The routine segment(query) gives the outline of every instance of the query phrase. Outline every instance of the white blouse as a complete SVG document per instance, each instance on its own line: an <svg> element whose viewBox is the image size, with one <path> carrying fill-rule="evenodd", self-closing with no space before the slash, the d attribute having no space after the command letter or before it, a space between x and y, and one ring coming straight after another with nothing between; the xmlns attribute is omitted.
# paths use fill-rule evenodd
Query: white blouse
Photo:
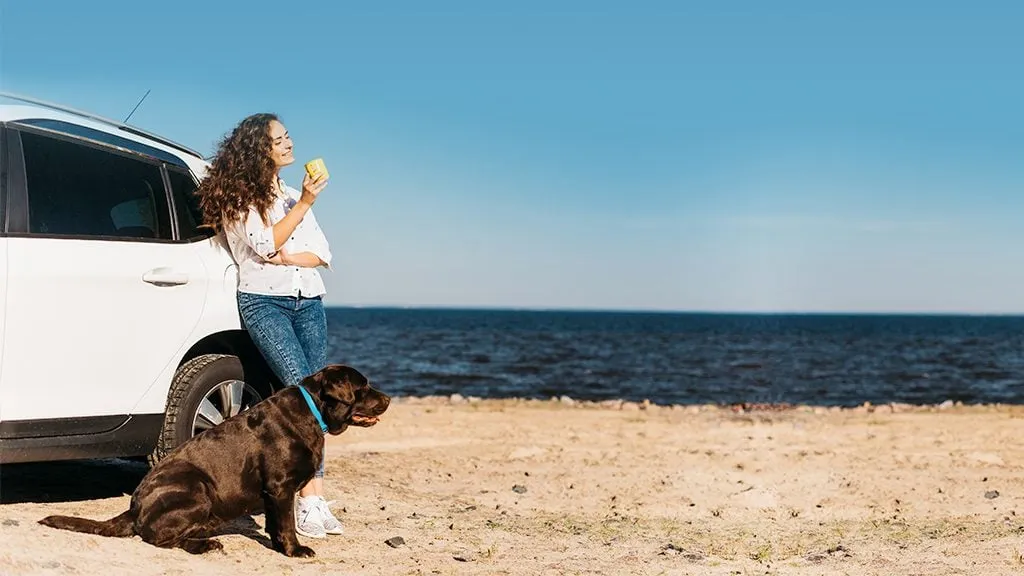
<svg viewBox="0 0 1024 576"><path fill-rule="evenodd" d="M284 218L287 213L301 197L301 192L287 185L282 180L281 184L286 194L278 197L268 211L269 226L265 225L256 209L252 208L245 219L225 228L225 235L230 249L239 268L239 291L261 295L314 297L327 293L320 273L316 268L312 268L275 264L267 261L276 253L272 226ZM307 251L316 254L330 270L331 253L328 242L316 221L311 207L282 247L289 255Z"/></svg>

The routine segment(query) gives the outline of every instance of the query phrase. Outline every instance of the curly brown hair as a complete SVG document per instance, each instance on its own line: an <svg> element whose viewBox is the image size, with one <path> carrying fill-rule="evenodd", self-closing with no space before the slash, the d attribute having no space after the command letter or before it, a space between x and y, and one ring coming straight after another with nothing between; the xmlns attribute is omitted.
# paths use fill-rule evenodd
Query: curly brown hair
<svg viewBox="0 0 1024 576"><path fill-rule="evenodd" d="M239 220L251 208L255 208L267 224L267 213L274 200L272 188L276 173L276 165L271 155L272 141L269 133L271 121L280 120L274 113L257 113L244 118L234 129L219 142L217 151L196 193L198 197L205 225L220 233L226 224Z"/></svg>

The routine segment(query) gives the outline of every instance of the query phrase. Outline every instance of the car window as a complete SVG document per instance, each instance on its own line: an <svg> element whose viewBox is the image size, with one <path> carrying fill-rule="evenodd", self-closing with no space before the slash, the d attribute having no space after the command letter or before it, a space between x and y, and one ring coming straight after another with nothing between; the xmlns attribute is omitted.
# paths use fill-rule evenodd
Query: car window
<svg viewBox="0 0 1024 576"><path fill-rule="evenodd" d="M203 220L200 206L196 195L197 185L191 174L172 168L168 166L168 175L176 209L179 226L180 238L188 240L205 238L213 235L212 229L201 226Z"/></svg>
<svg viewBox="0 0 1024 576"><path fill-rule="evenodd" d="M29 232L36 235L86 237L103 237L172 240L169 209L159 165L123 154L88 145L28 132L21 133L28 193Z"/></svg>
<svg viewBox="0 0 1024 576"><path fill-rule="evenodd" d="M14 124L34 126L49 130L75 135L154 157L169 163L185 167L185 163L179 158L172 154L148 145L126 138L84 126L58 120L42 118L38 119L18 119Z"/></svg>

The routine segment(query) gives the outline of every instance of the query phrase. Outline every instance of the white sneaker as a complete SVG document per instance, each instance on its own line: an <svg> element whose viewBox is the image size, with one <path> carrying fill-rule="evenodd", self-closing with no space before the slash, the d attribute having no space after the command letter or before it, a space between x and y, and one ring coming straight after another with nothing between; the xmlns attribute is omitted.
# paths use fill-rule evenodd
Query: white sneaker
<svg viewBox="0 0 1024 576"><path fill-rule="evenodd" d="M321 495L318 499L318 503L320 510L324 529L327 534L340 535L344 533L343 526L339 520L333 515L329 508L330 504L334 504L334 501L326 501Z"/></svg>
<svg viewBox="0 0 1024 576"><path fill-rule="evenodd" d="M300 535L311 538L326 538L326 530L324 526L324 520L320 505L319 506L320 498L316 496L298 497L296 503L296 532Z"/></svg>

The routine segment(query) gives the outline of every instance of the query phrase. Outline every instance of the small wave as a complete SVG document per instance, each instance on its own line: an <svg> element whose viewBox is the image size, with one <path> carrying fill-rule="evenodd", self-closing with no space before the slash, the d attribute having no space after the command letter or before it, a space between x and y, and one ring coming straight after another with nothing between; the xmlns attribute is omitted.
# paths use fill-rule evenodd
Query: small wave
<svg viewBox="0 0 1024 576"><path fill-rule="evenodd" d="M444 373L439 372L419 372L413 376L418 379L456 383L475 383L493 381L499 381L503 382L504 380L496 376L484 374Z"/></svg>
<svg viewBox="0 0 1024 576"><path fill-rule="evenodd" d="M1010 380L1016 375L1008 371L995 369L978 369L980 370L975 370L970 373L970 377L973 378L983 380L997 381Z"/></svg>

